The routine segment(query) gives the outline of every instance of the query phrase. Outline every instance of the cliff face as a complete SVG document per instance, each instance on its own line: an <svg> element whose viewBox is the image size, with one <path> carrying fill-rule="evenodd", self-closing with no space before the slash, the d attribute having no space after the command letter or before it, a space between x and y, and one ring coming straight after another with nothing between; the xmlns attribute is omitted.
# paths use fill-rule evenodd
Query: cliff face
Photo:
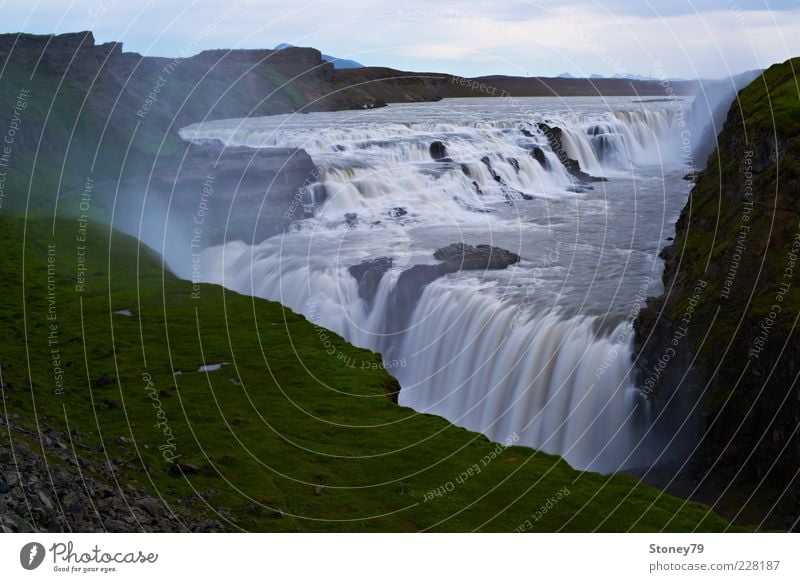
<svg viewBox="0 0 800 582"><path fill-rule="evenodd" d="M5 173L3 210L19 211L27 207L53 207L58 199L63 211L76 212L77 197L89 179L110 188L94 192L94 210L102 204L108 207L115 194L113 183L143 179L156 164L160 167L179 166L187 147L176 134L184 125L205 120L286 113L371 107L383 101L437 100L446 84L444 77L415 79L414 75L387 70L337 71L313 48L291 48L280 50L210 50L184 58L158 58L123 52L121 43L96 44L91 31L51 36L12 34L0 35L0 128L12 128L14 134L3 167ZM293 192L304 183L302 178L290 188ZM398 76L404 77L396 82L382 82Z"/></svg>
<svg viewBox="0 0 800 582"><path fill-rule="evenodd" d="M239 147L222 148L215 144L190 144L178 167L168 162L157 164L149 181L148 190L152 196L150 203L170 211L170 224L178 228L189 224L191 233L186 237L201 247L212 246L233 240L240 240L253 244L285 231L292 222L306 217L312 202L311 186L319 176L311 157L303 150L279 149L255 149ZM121 224L127 231L135 233L135 225ZM134 211L137 220L143 208L139 204ZM149 205L146 215L151 216L154 209ZM165 254L170 255L169 249L164 249Z"/></svg>
<svg viewBox="0 0 800 582"><path fill-rule="evenodd" d="M800 462L800 343L797 339L800 298L800 95L796 73L800 58L771 67L740 92L730 109L716 146L678 221L674 245L663 250L665 295L650 299L636 323L636 354L640 387L650 396L659 419L654 426L662 435L681 434L667 454L673 461L691 459L680 471L693 485L683 494L715 504L719 510L746 521L788 528L795 526L799 511L797 473Z"/></svg>

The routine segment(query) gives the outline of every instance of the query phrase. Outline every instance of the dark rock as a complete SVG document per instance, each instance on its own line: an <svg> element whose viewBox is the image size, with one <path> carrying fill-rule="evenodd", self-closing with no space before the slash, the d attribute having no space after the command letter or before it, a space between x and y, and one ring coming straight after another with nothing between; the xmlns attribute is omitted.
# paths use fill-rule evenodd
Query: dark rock
<svg viewBox="0 0 800 582"><path fill-rule="evenodd" d="M531 151L531 156L538 162L546 169L550 166L549 165L545 154L541 147L535 146Z"/></svg>
<svg viewBox="0 0 800 582"><path fill-rule="evenodd" d="M506 186L505 182L492 166L490 158L487 156L481 157L481 162L484 163L489 171L491 176L496 182L502 186Z"/></svg>
<svg viewBox="0 0 800 582"><path fill-rule="evenodd" d="M0 494L7 494L11 492L11 488L9 484L2 482L0 482Z"/></svg>
<svg viewBox="0 0 800 582"><path fill-rule="evenodd" d="M473 246L462 243L455 243L436 250L433 257L441 262L437 264L422 264L413 266L401 273L390 295L389 303L392 307L387 317L386 330L390 335L402 331L404 323L411 314L425 287L439 277L462 270L503 269L519 261L521 257L509 251L488 245Z"/></svg>
<svg viewBox="0 0 800 582"><path fill-rule="evenodd" d="M69 513L74 514L81 514L86 511L87 507L82 503L77 502L67 505L65 503L64 507Z"/></svg>
<svg viewBox="0 0 800 582"><path fill-rule="evenodd" d="M539 123L538 126L547 139L552 150L557 156L566 169L573 177L582 182L606 182L606 178L592 176L582 170L578 161L569 157L564 149L562 140L563 136L563 132L561 128L557 127L551 127L544 123Z"/></svg>
<svg viewBox="0 0 800 582"><path fill-rule="evenodd" d="M19 482L19 475L16 470L9 470L2 473L3 480L11 487L16 486Z"/></svg>
<svg viewBox="0 0 800 582"><path fill-rule="evenodd" d="M442 142L437 140L432 142L429 148L429 152L432 159L436 161L447 161L447 151L446 147Z"/></svg>
<svg viewBox="0 0 800 582"><path fill-rule="evenodd" d="M357 280L359 296L371 307L383 276L388 270L392 268L393 260L388 257L381 257L365 261L359 264L349 267L348 271Z"/></svg>
<svg viewBox="0 0 800 582"><path fill-rule="evenodd" d="M389 213L389 217L397 219L407 215L408 213L406 209L402 207L396 207L392 209L391 209Z"/></svg>
<svg viewBox="0 0 800 582"><path fill-rule="evenodd" d="M398 380L394 377L390 377L384 382L384 387L390 400L395 404L398 404L399 395L401 388Z"/></svg>
<svg viewBox="0 0 800 582"><path fill-rule="evenodd" d="M390 294L389 302L391 309L387 315L387 333L397 333L403 329L403 325L412 312L424 289L428 284L442 276L448 272L443 263L433 265L416 265L402 272Z"/></svg>
<svg viewBox="0 0 800 582"><path fill-rule="evenodd" d="M655 423L648 429L657 436L665 458L683 468L683 480L700 484L690 489L691 500L707 503L738 524L758 524L759 529L790 529L800 523L800 487L796 468L800 466L800 349L795 324L800 302L794 292L798 276L795 262L800 202L797 167L800 159L800 130L797 124L764 120L773 96L795 92L797 60L774 66L743 90L731 105L706 169L696 176L696 183L676 225L674 242L660 253L665 262L662 278L664 294L647 302L634 323L634 348L638 388L647 396ZM782 119L797 120L800 112L797 97L781 99ZM792 291L781 293L778 281L791 286Z"/></svg>
<svg viewBox="0 0 800 582"><path fill-rule="evenodd" d="M344 215L345 223L348 228L355 228L358 224L358 215L355 213L347 213Z"/></svg>
<svg viewBox="0 0 800 582"><path fill-rule="evenodd" d="M155 517L159 517L165 514L165 507L161 502L154 498L145 498L137 501L136 505L142 508L148 512L151 516Z"/></svg>
<svg viewBox="0 0 800 582"><path fill-rule="evenodd" d="M503 269L520 261L520 256L507 250L487 245L481 245L473 246L462 243L454 243L435 251L434 258L444 262L449 273L458 270L494 269Z"/></svg>

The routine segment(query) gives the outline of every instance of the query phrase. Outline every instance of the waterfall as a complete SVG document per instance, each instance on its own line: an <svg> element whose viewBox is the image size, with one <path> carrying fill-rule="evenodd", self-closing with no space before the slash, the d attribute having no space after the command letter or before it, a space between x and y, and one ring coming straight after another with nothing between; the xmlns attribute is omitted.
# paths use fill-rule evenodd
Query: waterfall
<svg viewBox="0 0 800 582"><path fill-rule="evenodd" d="M644 445L646 404L631 382L631 321L604 303L618 301L617 292L598 291L590 303L560 304L570 291L565 282L577 272L575 256L586 268L596 247L553 234L554 225L600 221L607 213L609 191L593 195L582 191L539 127L528 119L482 118L442 113L442 105L425 105L362 117L331 113L211 122L182 129L185 139L218 139L229 145L306 148L320 169L319 186L326 195L314 218L298 222L292 232L251 245L236 241L203 251L201 261L209 280L241 292L276 300L352 342L380 352L401 385L399 403L420 412L436 414L497 441L510 439L563 457L575 467L606 472L648 463ZM680 158L671 108L650 110L542 115L548 125L561 127L564 151L590 174L622 179L630 169ZM391 295L401 273L412 265L434 263L433 250L458 241L491 242L522 255L521 263L502 271L460 272L446 275L425 286L412 309L398 314ZM358 283L347 269L375 256L392 259L369 304L359 294ZM538 262L532 258L548 242L572 249L571 262ZM436 140L446 147L446 160L434 161L428 148ZM615 264L626 264L640 255L620 246ZM390 316L402 322L398 331L386 324ZM578 236L593 236L594 229L583 225ZM657 247L639 254L654 258ZM407 120L402 114L410 108L416 113Z"/></svg>
<svg viewBox="0 0 800 582"><path fill-rule="evenodd" d="M491 295L459 293L445 283L432 285L426 290L414 315L400 351L401 357L415 365L400 368L395 372L403 387L399 402L416 410L438 414L461 426L481 432L498 442L511 439L544 451L561 455L575 467L603 471L640 463L640 457L633 452L642 436L634 421L638 392L629 382L630 348L628 343L616 343L614 338L627 336L629 331L623 323L607 335L598 332L592 317L565 317L555 312L518 319L520 307L508 302L499 302Z"/></svg>

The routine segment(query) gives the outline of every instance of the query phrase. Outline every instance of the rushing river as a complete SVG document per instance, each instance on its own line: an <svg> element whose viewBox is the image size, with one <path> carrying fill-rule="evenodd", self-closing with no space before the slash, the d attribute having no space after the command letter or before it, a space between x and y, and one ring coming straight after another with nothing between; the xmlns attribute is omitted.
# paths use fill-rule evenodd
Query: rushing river
<svg viewBox="0 0 800 582"><path fill-rule="evenodd" d="M510 440L563 456L574 467L602 471L648 464L653 446L647 437L648 405L632 384L631 323L646 296L661 293L659 251L666 243L690 189L680 148L690 106L685 101L665 102L618 98L449 99L436 103L394 105L382 109L206 122L181 130L185 139L220 139L229 145L306 148L319 169L319 183L309 185L307 203L314 206L314 217L298 222L292 232L252 245L236 242L205 250L202 259L206 278L238 291L278 301L354 343L381 352L390 372L401 382L400 403L420 412L437 414L498 441ZM503 270L459 271L428 284L410 309L393 304L391 291L402 271L418 263L435 263L432 252L451 243L489 244L516 252L523 260ZM376 256L393 259L371 302L364 301L348 268ZM564 151L589 174L609 179L585 184L576 181L550 146L540 122L560 128ZM439 140L449 161L433 161L429 146ZM331 365L349 365L333 358Z"/></svg>

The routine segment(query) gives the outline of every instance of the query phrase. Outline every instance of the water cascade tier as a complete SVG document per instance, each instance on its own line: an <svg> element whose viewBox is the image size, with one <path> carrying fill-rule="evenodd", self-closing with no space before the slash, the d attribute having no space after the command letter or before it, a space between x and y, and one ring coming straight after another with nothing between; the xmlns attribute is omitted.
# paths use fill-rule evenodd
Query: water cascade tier
<svg viewBox="0 0 800 582"><path fill-rule="evenodd" d="M658 450L648 435L648 401L633 384L630 325L647 296L660 293L661 262L657 253L672 234L674 221L688 194L680 148L685 102L642 103L633 98L521 99L454 99L432 104L398 105L376 110L214 121L183 128L184 139L258 148L303 148L317 165L316 180L297 192L309 218L295 222L287 232L254 245L236 241L204 250L197 267L207 281L280 302L353 343L380 352L387 368L401 383L399 403L416 411L436 414L497 441L512 441L563 456L574 467L605 472L648 464ZM330 365L367 365L340 360L333 352Z"/></svg>

